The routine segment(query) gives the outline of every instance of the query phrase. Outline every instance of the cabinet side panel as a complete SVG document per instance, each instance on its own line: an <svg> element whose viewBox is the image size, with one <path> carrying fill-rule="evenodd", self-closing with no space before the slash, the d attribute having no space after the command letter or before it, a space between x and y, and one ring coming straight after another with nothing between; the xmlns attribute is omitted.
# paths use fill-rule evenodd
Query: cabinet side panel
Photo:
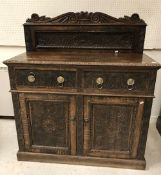
<svg viewBox="0 0 161 175"><path fill-rule="evenodd" d="M22 123L20 115L21 115L20 112L19 96L18 93L12 93L12 97L14 113L16 126L17 134L18 143L19 147L19 151L25 151L25 147L23 133ZM14 67L12 66L8 66L9 77L10 81L10 85L11 89L14 89L15 87L15 74Z"/></svg>
<svg viewBox="0 0 161 175"><path fill-rule="evenodd" d="M26 50L29 51L34 51L34 45L33 47L34 41L33 40L32 31L30 27L28 26L24 26L24 34L25 38Z"/></svg>
<svg viewBox="0 0 161 175"><path fill-rule="evenodd" d="M8 66L8 71L9 75L10 85L11 89L15 89L15 71L13 66Z"/></svg>
<svg viewBox="0 0 161 175"><path fill-rule="evenodd" d="M19 97L17 93L12 93L12 97L14 109L15 120L16 124L17 135L19 148L19 151L25 151L25 147L23 133L22 123L20 115L21 115L20 112L20 110Z"/></svg>

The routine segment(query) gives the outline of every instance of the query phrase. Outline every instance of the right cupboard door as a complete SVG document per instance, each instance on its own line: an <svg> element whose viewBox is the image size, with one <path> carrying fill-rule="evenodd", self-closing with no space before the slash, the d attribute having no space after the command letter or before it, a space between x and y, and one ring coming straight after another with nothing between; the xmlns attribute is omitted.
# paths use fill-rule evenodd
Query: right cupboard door
<svg viewBox="0 0 161 175"><path fill-rule="evenodd" d="M134 98L112 97L100 97L92 96L90 97L88 96L84 98L84 155L87 156L101 157L124 158L135 158L137 155L137 150L139 142L141 126L144 106L144 98Z"/></svg>

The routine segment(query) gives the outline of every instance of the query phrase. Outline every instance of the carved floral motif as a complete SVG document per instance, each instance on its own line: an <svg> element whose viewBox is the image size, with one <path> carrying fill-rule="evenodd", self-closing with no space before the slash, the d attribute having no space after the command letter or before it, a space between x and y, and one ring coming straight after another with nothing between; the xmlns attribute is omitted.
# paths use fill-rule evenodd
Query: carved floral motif
<svg viewBox="0 0 161 175"><path fill-rule="evenodd" d="M51 134L56 131L56 124L54 120L52 119L47 119L49 120L44 120L42 124L43 128L47 133Z"/></svg>

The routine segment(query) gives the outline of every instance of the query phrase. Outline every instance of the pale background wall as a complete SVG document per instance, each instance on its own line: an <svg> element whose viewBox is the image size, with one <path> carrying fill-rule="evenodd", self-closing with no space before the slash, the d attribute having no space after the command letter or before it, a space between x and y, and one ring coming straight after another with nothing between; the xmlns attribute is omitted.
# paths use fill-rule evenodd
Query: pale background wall
<svg viewBox="0 0 161 175"><path fill-rule="evenodd" d="M24 46L24 40L23 27L22 25L29 16L33 13L37 13L41 15L45 15L51 17L53 17L69 11L79 12L80 11L89 11L93 12L98 11L103 12L115 17L122 17L125 15L130 15L133 13L139 13L141 18L145 20L148 25L146 34L145 45L145 49L156 49L161 48L161 0L146 0L142 1L138 0L74 0L12 0L0 0L0 44L6 47L0 47L0 87L1 91L0 96L0 115L13 115L13 111L11 97L10 93L8 92L10 87L9 86L8 71L2 63L2 61L25 51L25 47L7 47L10 46ZM156 85L155 94L156 98L154 100L152 111L152 116L158 116L160 111L161 103L161 69L158 73L158 76ZM161 63L161 51L151 51L153 52L146 51L147 54L151 56L157 61Z"/></svg>

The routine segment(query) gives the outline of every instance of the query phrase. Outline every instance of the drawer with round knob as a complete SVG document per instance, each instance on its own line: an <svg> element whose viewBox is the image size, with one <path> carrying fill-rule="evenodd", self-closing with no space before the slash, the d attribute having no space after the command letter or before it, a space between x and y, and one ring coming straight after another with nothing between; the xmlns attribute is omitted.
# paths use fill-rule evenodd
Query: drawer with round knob
<svg viewBox="0 0 161 175"><path fill-rule="evenodd" d="M17 69L15 70L16 74L16 86L23 87L21 86L32 87L36 87L53 88L75 88L76 86L76 71L72 70L71 71L61 70L43 70L25 69Z"/></svg>
<svg viewBox="0 0 161 175"><path fill-rule="evenodd" d="M148 91L149 81L149 73L147 72L115 72L97 71L85 71L84 74L83 83L83 87L86 88L90 88L96 90L119 90L131 92L138 91Z"/></svg>

